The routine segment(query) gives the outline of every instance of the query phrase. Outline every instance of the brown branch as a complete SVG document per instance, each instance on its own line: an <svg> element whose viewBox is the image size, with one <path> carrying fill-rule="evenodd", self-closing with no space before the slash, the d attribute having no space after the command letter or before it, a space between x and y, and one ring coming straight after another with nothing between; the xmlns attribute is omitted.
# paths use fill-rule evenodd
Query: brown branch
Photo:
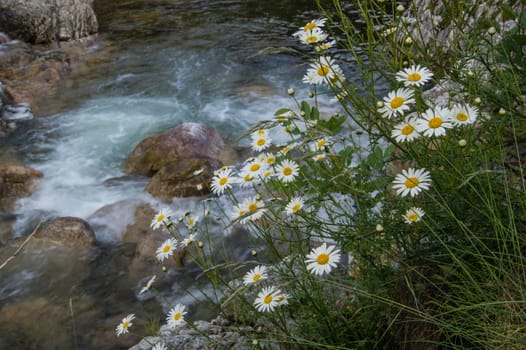
<svg viewBox="0 0 526 350"><path fill-rule="evenodd" d="M14 253L13 255L12 255L3 262L0 266L0 270L5 267L8 263L18 255L22 249L36 233L43 222L45 220L41 219L34 230L24 241L18 248Z"/></svg>

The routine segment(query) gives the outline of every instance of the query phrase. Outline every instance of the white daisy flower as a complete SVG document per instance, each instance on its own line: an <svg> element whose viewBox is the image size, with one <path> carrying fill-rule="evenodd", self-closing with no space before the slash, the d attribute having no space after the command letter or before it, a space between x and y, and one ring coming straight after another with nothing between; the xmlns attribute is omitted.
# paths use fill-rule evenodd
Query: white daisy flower
<svg viewBox="0 0 526 350"><path fill-rule="evenodd" d="M314 29L306 31L300 31L296 33L298 38L302 43L307 45L319 43L324 41L328 38L328 34L320 28L314 28Z"/></svg>
<svg viewBox="0 0 526 350"><path fill-rule="evenodd" d="M412 141L420 136L416 129L416 118L408 118L405 122L395 125L391 133L391 135L397 142Z"/></svg>
<svg viewBox="0 0 526 350"><path fill-rule="evenodd" d="M267 135L258 135L254 137L252 137L251 147L253 151L259 152L264 150L271 146L272 142L271 138Z"/></svg>
<svg viewBox="0 0 526 350"><path fill-rule="evenodd" d="M248 174L255 178L259 178L264 171L265 171L267 167L267 163L258 158L254 159L251 160L251 161L244 165L244 166L241 170L241 174L243 177Z"/></svg>
<svg viewBox="0 0 526 350"><path fill-rule="evenodd" d="M259 182L259 179L257 179L249 172L245 173L240 173L237 182L238 182L244 187L253 185Z"/></svg>
<svg viewBox="0 0 526 350"><path fill-rule="evenodd" d="M166 319L168 327L173 330L176 326L184 322L184 320L183 316L187 314L185 310L187 306L180 304L178 304L170 310Z"/></svg>
<svg viewBox="0 0 526 350"><path fill-rule="evenodd" d="M178 245L178 241L177 240L173 238L169 238L157 249L156 254L157 259L162 262L163 261L170 256L173 255L174 250L177 246Z"/></svg>
<svg viewBox="0 0 526 350"><path fill-rule="evenodd" d="M276 300L278 306L284 305L288 305L288 299L290 299L290 295L289 294L281 293L280 294L276 294L275 300Z"/></svg>
<svg viewBox="0 0 526 350"><path fill-rule="evenodd" d="M393 182L393 188L397 194L403 197L407 196L408 194L414 197L419 194L423 190L429 189L431 183L430 172L424 169L416 169L410 168L406 170L404 169L401 174L398 174Z"/></svg>
<svg viewBox="0 0 526 350"><path fill-rule="evenodd" d="M383 107L380 108L379 111L384 117L389 118L394 117L392 116L402 115L404 112L409 110L411 105L415 103L414 94L412 90L405 88L401 88L394 91L389 92L388 96L384 97L383 102Z"/></svg>
<svg viewBox="0 0 526 350"><path fill-rule="evenodd" d="M273 153L268 152L261 154L258 158L261 162L265 163L267 166L271 166L275 164L276 160L276 156Z"/></svg>
<svg viewBox="0 0 526 350"><path fill-rule="evenodd" d="M299 196L291 199L285 208L285 212L289 215L291 215L295 214L304 207L304 202L303 197Z"/></svg>
<svg viewBox="0 0 526 350"><path fill-rule="evenodd" d="M243 284L248 285L256 283L261 280L267 279L268 277L268 267L262 265L258 265L253 269L246 273L244 277L243 278Z"/></svg>
<svg viewBox="0 0 526 350"><path fill-rule="evenodd" d="M156 278L156 275L153 275L142 289L140 290L139 295L140 295L151 289L152 286Z"/></svg>
<svg viewBox="0 0 526 350"><path fill-rule="evenodd" d="M325 18L321 18L323 19L315 19L309 22L305 25L302 27L299 28L301 29L292 35L298 35L298 33L302 32L306 32L312 30L316 28L320 28L320 27L324 26L325 23L327 19Z"/></svg>
<svg viewBox="0 0 526 350"><path fill-rule="evenodd" d="M242 219L240 221L241 224L246 224L247 222L256 220L262 217L266 210L264 207L264 202L257 196L249 198L245 198L242 202L238 204L233 207L233 211L231 215L232 220Z"/></svg>
<svg viewBox="0 0 526 350"><path fill-rule="evenodd" d="M331 271L336 265L340 260L341 255L340 250L335 247L337 246L327 246L325 242L322 245L312 250L306 257L307 270L315 275L322 275Z"/></svg>
<svg viewBox="0 0 526 350"><path fill-rule="evenodd" d="M421 219L425 214L425 213L421 208L415 207L411 207L413 208L408 209L404 215L403 216L405 222L409 224L420 221Z"/></svg>
<svg viewBox="0 0 526 350"><path fill-rule="evenodd" d="M181 240L180 245L181 243L181 247L186 247L190 245L194 242L197 235L197 233L192 233L194 234L191 234L187 237Z"/></svg>
<svg viewBox="0 0 526 350"><path fill-rule="evenodd" d="M277 166L275 170L276 174L277 175L279 180L285 183L292 182L299 173L299 167L295 162L291 160L285 159Z"/></svg>
<svg viewBox="0 0 526 350"><path fill-rule="evenodd" d="M311 142L311 147L312 151L316 152L317 151L324 151L326 146L327 147L330 146L332 144L332 140L328 137L324 137L322 138L317 140L312 143Z"/></svg>
<svg viewBox="0 0 526 350"><path fill-rule="evenodd" d="M154 345L151 350L168 350L164 344L162 343L158 343Z"/></svg>
<svg viewBox="0 0 526 350"><path fill-rule="evenodd" d="M322 161L323 160L327 157L328 153L324 153L326 152L322 153L316 155L311 158L313 161L318 162Z"/></svg>
<svg viewBox="0 0 526 350"><path fill-rule="evenodd" d="M317 85L328 84L337 80L344 76L342 71L340 67L336 64L332 58L328 56L321 56L317 62L311 64L307 72L303 78L303 82L305 83Z"/></svg>
<svg viewBox="0 0 526 350"><path fill-rule="evenodd" d="M412 66L401 71L396 74L396 80L404 83L404 85L409 87L412 86L422 86L427 82L433 77L433 73L429 69L425 67L421 67L420 65L412 65Z"/></svg>
<svg viewBox="0 0 526 350"><path fill-rule="evenodd" d="M436 107L433 109L429 109L425 111L422 115L422 117L416 120L416 128L418 132L427 137L434 136L440 136L445 135L447 129L453 126L450 120L450 116L451 112L446 108Z"/></svg>
<svg viewBox="0 0 526 350"><path fill-rule="evenodd" d="M216 172L212 180L211 185L211 189L214 194L219 195L223 193L225 189L229 189L233 186L231 185L236 182L235 178L233 176L233 170L230 168L225 168Z"/></svg>
<svg viewBox="0 0 526 350"><path fill-rule="evenodd" d="M265 136L269 136L269 130L267 129L258 129L250 134L250 135L252 139L259 137Z"/></svg>
<svg viewBox="0 0 526 350"><path fill-rule="evenodd" d="M190 230L194 228L199 220L199 217L190 215L186 215L184 219L184 223L187 228L188 229Z"/></svg>
<svg viewBox="0 0 526 350"><path fill-rule="evenodd" d="M473 124L476 120L478 116L478 109L468 104L456 104L451 111L451 122L457 126L461 126L469 124Z"/></svg>
<svg viewBox="0 0 526 350"><path fill-rule="evenodd" d="M270 287L265 287L259 292L257 297L254 302L256 309L260 312L269 312L273 311L276 306L278 306L278 301L276 300L278 296L282 294L280 290L272 286L268 286Z"/></svg>
<svg viewBox="0 0 526 350"><path fill-rule="evenodd" d="M171 216L173 215L172 211L168 208L163 208L156 214L152 220L151 225L150 225L154 230L158 229L162 224L167 225L170 221Z"/></svg>
<svg viewBox="0 0 526 350"><path fill-rule="evenodd" d="M128 333L128 328L134 324L131 322L135 317L135 315L134 314L130 314L123 318L121 322L116 328L116 332L117 336L120 336L122 334Z"/></svg>
<svg viewBox="0 0 526 350"><path fill-rule="evenodd" d="M328 42L322 43L314 48L316 52L321 52L329 49L335 46L336 45L336 41L334 40Z"/></svg>

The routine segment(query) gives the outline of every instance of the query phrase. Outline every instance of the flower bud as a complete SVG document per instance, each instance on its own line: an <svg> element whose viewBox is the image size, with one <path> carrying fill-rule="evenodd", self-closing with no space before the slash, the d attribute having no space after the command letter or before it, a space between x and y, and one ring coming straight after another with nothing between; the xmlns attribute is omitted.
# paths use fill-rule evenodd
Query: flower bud
<svg viewBox="0 0 526 350"><path fill-rule="evenodd" d="M458 141L458 145L461 147L465 147L467 145L467 141L464 139L462 139Z"/></svg>
<svg viewBox="0 0 526 350"><path fill-rule="evenodd" d="M496 28L492 26L489 28L488 28L487 32L489 33L487 34L494 35L496 32Z"/></svg>
<svg viewBox="0 0 526 350"><path fill-rule="evenodd" d="M500 108L498 112L499 115L504 115L506 114L506 110L504 108Z"/></svg>
<svg viewBox="0 0 526 350"><path fill-rule="evenodd" d="M404 41L404 42L406 45L410 45L414 42L413 41L411 37L407 37Z"/></svg>
<svg viewBox="0 0 526 350"><path fill-rule="evenodd" d="M384 231L384 227L380 224L377 224L376 227L376 231L378 232L382 232Z"/></svg>
<svg viewBox="0 0 526 350"><path fill-rule="evenodd" d="M474 103L478 105L482 103L482 99L481 101L480 97L476 97L474 100Z"/></svg>
<svg viewBox="0 0 526 350"><path fill-rule="evenodd" d="M287 91L288 95L293 96L295 94L295 90L293 88L289 88Z"/></svg>
<svg viewBox="0 0 526 350"><path fill-rule="evenodd" d="M405 7L401 4L400 4L396 7L396 11L401 13L402 12L406 11L405 10Z"/></svg>

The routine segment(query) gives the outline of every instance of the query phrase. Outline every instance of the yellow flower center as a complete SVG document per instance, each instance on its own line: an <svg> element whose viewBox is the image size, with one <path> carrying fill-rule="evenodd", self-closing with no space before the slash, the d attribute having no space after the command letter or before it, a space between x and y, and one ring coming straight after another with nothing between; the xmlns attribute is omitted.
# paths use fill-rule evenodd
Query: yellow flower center
<svg viewBox="0 0 526 350"><path fill-rule="evenodd" d="M267 130L261 129L257 131L258 135L265 135L266 131Z"/></svg>
<svg viewBox="0 0 526 350"><path fill-rule="evenodd" d="M286 297L282 294L276 297L277 302L282 302L285 298Z"/></svg>
<svg viewBox="0 0 526 350"><path fill-rule="evenodd" d="M285 176L289 176L292 175L293 171L292 168L288 167L287 167L283 169L283 173Z"/></svg>
<svg viewBox="0 0 526 350"><path fill-rule="evenodd" d="M407 217L408 221L417 221L419 217L416 213L410 213Z"/></svg>
<svg viewBox="0 0 526 350"><path fill-rule="evenodd" d="M253 277L253 281L256 282L259 280L260 280L261 276L261 274L255 274Z"/></svg>
<svg viewBox="0 0 526 350"><path fill-rule="evenodd" d="M317 258L317 263L321 265L324 265L328 263L329 259L329 255L325 253L321 253Z"/></svg>
<svg viewBox="0 0 526 350"><path fill-rule="evenodd" d="M269 165L273 165L275 163L275 159L274 157L271 157L267 158L267 164Z"/></svg>
<svg viewBox="0 0 526 350"><path fill-rule="evenodd" d="M322 65L318 68L317 73L320 76L326 76L329 72L330 71L329 67L325 66L326 65Z"/></svg>
<svg viewBox="0 0 526 350"><path fill-rule="evenodd" d="M254 172L260 169L260 165L256 163L252 165L251 165L250 169L253 173Z"/></svg>
<svg viewBox="0 0 526 350"><path fill-rule="evenodd" d="M191 226L195 223L195 219L194 218L190 218L188 221L187 225L190 226Z"/></svg>
<svg viewBox="0 0 526 350"><path fill-rule="evenodd" d="M179 313L175 313L173 317L174 320L177 321L181 318L181 313L177 312Z"/></svg>
<svg viewBox="0 0 526 350"><path fill-rule="evenodd" d="M291 149L291 147L289 146L285 146L282 150L281 152L284 154L288 153Z"/></svg>
<svg viewBox="0 0 526 350"><path fill-rule="evenodd" d="M165 219L165 215L161 214L160 213L157 217L157 222L161 222Z"/></svg>
<svg viewBox="0 0 526 350"><path fill-rule="evenodd" d="M407 178L405 182L405 186L408 188L413 188L417 186L420 182L418 178L414 177L409 177L411 178Z"/></svg>
<svg viewBox="0 0 526 350"><path fill-rule="evenodd" d="M301 205L300 204L296 204L291 208L293 209L291 209L293 213L295 213L301 209Z"/></svg>
<svg viewBox="0 0 526 350"><path fill-rule="evenodd" d="M404 135L409 135L414 131L414 127L408 124L406 125L401 129L401 133Z"/></svg>
<svg viewBox="0 0 526 350"><path fill-rule="evenodd" d="M261 139L258 139L256 143L258 146L262 146L265 145L266 141L264 138L259 138Z"/></svg>
<svg viewBox="0 0 526 350"><path fill-rule="evenodd" d="M395 109L398 108L403 105L404 101L404 98L399 96L393 98L390 103L391 108Z"/></svg>
<svg viewBox="0 0 526 350"><path fill-rule="evenodd" d="M171 247L170 245L166 245L163 249L164 254L165 253L168 253L170 251Z"/></svg>
<svg viewBox="0 0 526 350"><path fill-rule="evenodd" d="M245 215L245 211L243 210L239 210L239 215L240 217L244 215Z"/></svg>
<svg viewBox="0 0 526 350"><path fill-rule="evenodd" d="M257 204L256 203L252 203L248 206L248 210L251 212L253 212L257 210L258 208Z"/></svg>
<svg viewBox="0 0 526 350"><path fill-rule="evenodd" d="M407 80L412 82L416 82L421 80L421 75L419 73L415 72L408 75Z"/></svg>
<svg viewBox="0 0 526 350"><path fill-rule="evenodd" d="M253 180L253 177L249 174L248 174L244 176L244 180L245 182L249 182Z"/></svg>
<svg viewBox="0 0 526 350"><path fill-rule="evenodd" d="M456 119L462 122L464 122L468 120L468 115L465 114L461 112L460 112L456 115Z"/></svg>
<svg viewBox="0 0 526 350"><path fill-rule="evenodd" d="M315 28L316 27L316 23L315 22L311 22L307 24L303 28L305 32L309 30L311 30Z"/></svg>
<svg viewBox="0 0 526 350"><path fill-rule="evenodd" d="M319 141L316 143L316 144L318 148L319 148L323 147L326 143L327 142L323 139Z"/></svg>
<svg viewBox="0 0 526 350"><path fill-rule="evenodd" d="M263 300L264 303L266 304L270 304L272 302L273 298L271 294L267 295Z"/></svg>
<svg viewBox="0 0 526 350"><path fill-rule="evenodd" d="M305 40L306 43L314 43L318 41L318 37L314 35L313 35L306 37Z"/></svg>
<svg viewBox="0 0 526 350"><path fill-rule="evenodd" d="M429 127L432 128L439 128L442 124L442 118L440 116L436 116L429 120Z"/></svg>
<svg viewBox="0 0 526 350"><path fill-rule="evenodd" d="M228 182L228 178L227 177L223 177L221 178L220 178L219 182L218 182L220 186L223 186Z"/></svg>
<svg viewBox="0 0 526 350"><path fill-rule="evenodd" d="M123 329L127 329L129 327L129 323L130 322L126 321L122 323L122 327Z"/></svg>

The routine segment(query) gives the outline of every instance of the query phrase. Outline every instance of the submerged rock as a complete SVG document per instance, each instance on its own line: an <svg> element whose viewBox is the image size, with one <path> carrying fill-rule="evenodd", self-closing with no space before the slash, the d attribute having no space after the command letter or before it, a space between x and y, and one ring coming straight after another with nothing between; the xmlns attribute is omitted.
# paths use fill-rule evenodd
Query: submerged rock
<svg viewBox="0 0 526 350"><path fill-rule="evenodd" d="M6 165L0 165L0 211L11 213L14 209L15 203L17 199L28 196L32 191L37 179L41 178L43 175L40 171L20 165Z"/></svg>

